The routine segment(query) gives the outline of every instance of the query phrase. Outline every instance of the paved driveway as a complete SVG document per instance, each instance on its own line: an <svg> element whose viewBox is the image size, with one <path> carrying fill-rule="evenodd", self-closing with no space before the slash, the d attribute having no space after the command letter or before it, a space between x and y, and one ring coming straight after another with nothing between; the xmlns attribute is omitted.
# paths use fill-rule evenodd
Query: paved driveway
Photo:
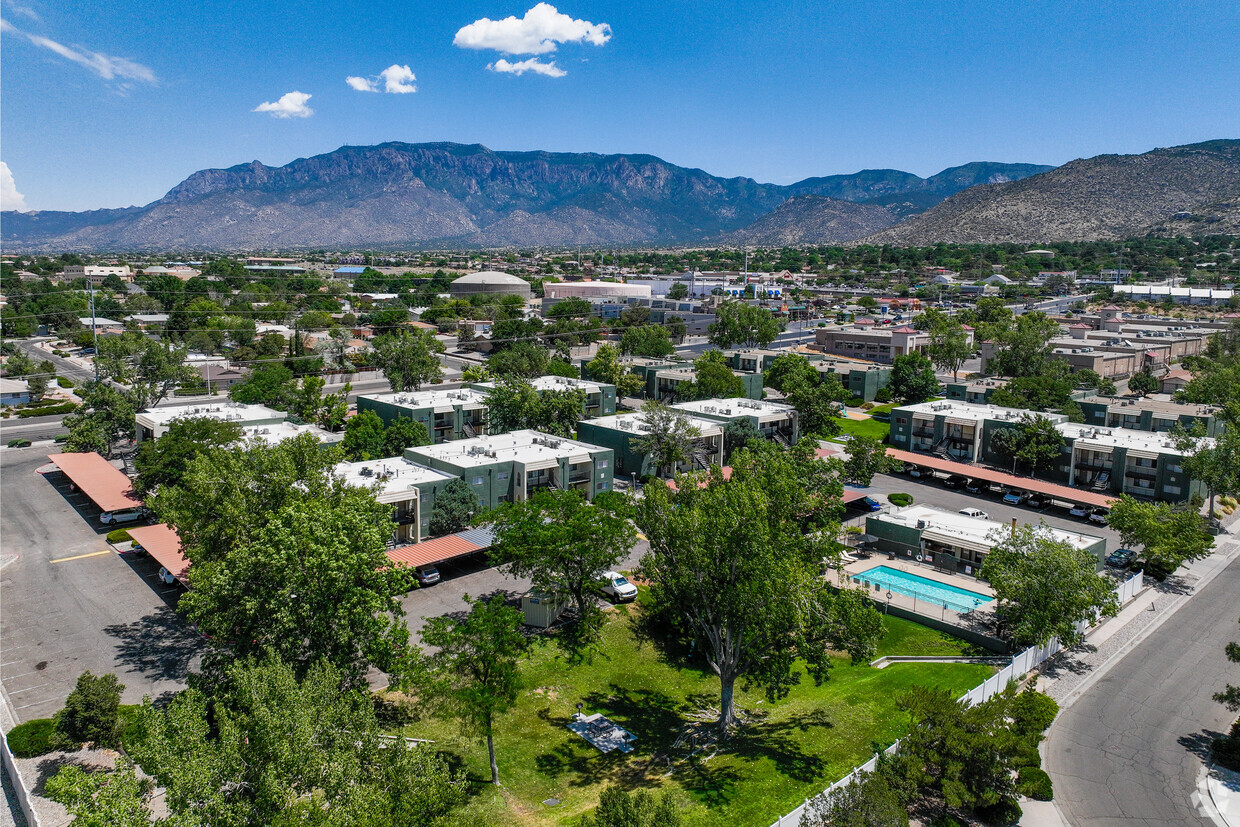
<svg viewBox="0 0 1240 827"><path fill-rule="evenodd" d="M1114 825L1213 825L1192 802L1212 738L1223 732L1235 717L1210 697L1228 681L1236 682L1236 668L1222 655L1225 642L1237 639L1237 613L1240 607L1240 561L1239 557L1084 692L1056 721L1048 735L1045 767L1053 779L1056 801L1067 822L1075 827L1110 827Z"/></svg>
<svg viewBox="0 0 1240 827"><path fill-rule="evenodd" d="M21 721L58 712L81 671L114 672L126 686L123 702L132 703L182 687L187 670L198 654L201 639L174 614L179 591L162 585L156 576L158 565L147 558L115 554L106 543L106 529L97 522L98 510L82 494L69 491L66 478L58 472L40 474L36 470L47 464L47 448L0 451L0 567L0 678Z"/></svg>

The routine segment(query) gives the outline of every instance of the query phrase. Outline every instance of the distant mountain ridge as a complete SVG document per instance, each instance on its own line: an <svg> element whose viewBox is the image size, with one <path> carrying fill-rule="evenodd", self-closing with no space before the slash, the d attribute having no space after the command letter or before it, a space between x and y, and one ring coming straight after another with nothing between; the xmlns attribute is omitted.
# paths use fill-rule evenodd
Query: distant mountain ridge
<svg viewBox="0 0 1240 827"><path fill-rule="evenodd" d="M953 168L926 179L897 170L865 170L856 174L812 178L787 186L759 183L747 177L722 178L668 163L652 155L493 151L477 144L391 142L373 146L348 146L275 168L257 162L193 173L158 200L142 207L82 212L3 213L2 239L11 250L240 250L484 246L625 245L698 243L737 232L768 216L791 198L817 196L824 200L798 201L784 210L785 216L830 201L831 219L814 218L833 241L854 239L888 226L978 182L1009 181L1050 169L1038 165L980 162ZM809 228L786 233L814 244L814 231Z"/></svg>
<svg viewBox="0 0 1240 827"><path fill-rule="evenodd" d="M924 212L863 239L869 244L922 245L940 242L975 243L1014 243L1115 239L1151 234L1234 233L1240 222L1240 140L1219 140L1155 150L1138 155L1105 155L1076 160L1048 172L1014 182L982 185L961 191Z"/></svg>

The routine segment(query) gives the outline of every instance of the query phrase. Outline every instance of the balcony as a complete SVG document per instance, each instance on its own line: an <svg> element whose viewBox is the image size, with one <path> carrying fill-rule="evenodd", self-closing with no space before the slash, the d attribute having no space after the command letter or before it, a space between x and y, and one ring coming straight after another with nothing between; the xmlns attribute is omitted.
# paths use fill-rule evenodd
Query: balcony
<svg viewBox="0 0 1240 827"><path fill-rule="evenodd" d="M1155 480L1157 477L1156 469L1143 467L1130 467L1125 469L1124 476L1139 479Z"/></svg>

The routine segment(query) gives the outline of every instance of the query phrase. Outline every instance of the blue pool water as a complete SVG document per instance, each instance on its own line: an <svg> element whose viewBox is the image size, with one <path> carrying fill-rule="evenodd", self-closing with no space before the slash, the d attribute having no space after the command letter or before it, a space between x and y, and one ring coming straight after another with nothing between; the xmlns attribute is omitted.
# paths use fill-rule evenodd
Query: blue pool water
<svg viewBox="0 0 1240 827"><path fill-rule="evenodd" d="M942 607L945 603L947 608L957 612L965 612L992 601L992 597L925 578L906 572L884 566L880 566L852 576L852 580L872 591L877 583L880 592L890 591L925 601L932 607Z"/></svg>

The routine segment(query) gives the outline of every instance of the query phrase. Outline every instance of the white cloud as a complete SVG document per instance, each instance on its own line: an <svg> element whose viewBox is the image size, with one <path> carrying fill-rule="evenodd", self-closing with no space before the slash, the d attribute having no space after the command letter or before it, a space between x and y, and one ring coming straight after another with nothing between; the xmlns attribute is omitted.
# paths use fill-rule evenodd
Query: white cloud
<svg viewBox="0 0 1240 827"><path fill-rule="evenodd" d="M605 23L595 24L585 20L574 19L545 2L540 2L519 19L513 16L498 20L482 18L460 29L456 34L453 43L458 47L478 50L489 49L508 54L544 54L555 51L559 43L578 43L602 46L611 38L611 27ZM545 70L530 69L545 74Z"/></svg>
<svg viewBox="0 0 1240 827"><path fill-rule="evenodd" d="M31 7L12 3L6 4L8 10L15 14L25 17L36 22L41 22L42 19L38 12Z"/></svg>
<svg viewBox="0 0 1240 827"><path fill-rule="evenodd" d="M38 47L48 50L67 60L79 64L105 80L139 81L151 84L157 83L157 79L153 71L148 67L129 59L92 51L79 46L71 47L45 37L27 32L16 27L7 21L0 19L0 31L22 37Z"/></svg>
<svg viewBox="0 0 1240 827"><path fill-rule="evenodd" d="M264 102L251 111L269 113L278 118L309 117L315 111L305 104L313 95L296 91L285 93L276 102Z"/></svg>
<svg viewBox="0 0 1240 827"><path fill-rule="evenodd" d="M382 82L384 92L396 94L412 93L417 91L415 74L408 65L394 64L381 72L376 76L368 78L355 76L346 76L346 83L356 91L367 92L379 92Z"/></svg>
<svg viewBox="0 0 1240 827"><path fill-rule="evenodd" d="M412 93L418 91L414 82L416 79L414 74L408 65L393 64L379 74L385 85L384 91L388 93Z"/></svg>
<svg viewBox="0 0 1240 827"><path fill-rule="evenodd" d="M558 67L554 62L545 63L535 58L531 58L514 63L502 58L488 65L488 69L497 72L521 75L528 71L554 78L562 77L567 73Z"/></svg>
<svg viewBox="0 0 1240 827"><path fill-rule="evenodd" d="M17 191L13 176L6 162L0 161L0 210L8 211L13 210L26 213L29 209L25 202L24 195Z"/></svg>

